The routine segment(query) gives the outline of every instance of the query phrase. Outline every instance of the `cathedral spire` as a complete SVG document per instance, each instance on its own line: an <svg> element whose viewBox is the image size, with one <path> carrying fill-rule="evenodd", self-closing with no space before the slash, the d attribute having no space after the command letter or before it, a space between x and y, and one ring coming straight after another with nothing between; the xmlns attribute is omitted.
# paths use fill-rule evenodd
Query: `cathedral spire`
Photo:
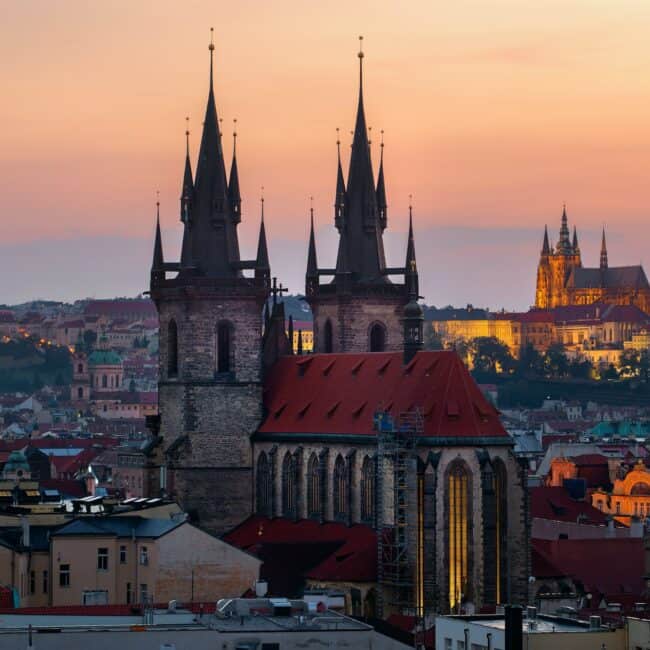
<svg viewBox="0 0 650 650"><path fill-rule="evenodd" d="M601 247L600 258L600 269L608 269L608 257L606 241L605 229L603 226L602 235Z"/></svg>
<svg viewBox="0 0 650 650"><path fill-rule="evenodd" d="M419 290L418 275L415 254L412 215L412 197L409 195L409 230L406 261L405 278L408 300L403 312L403 358L404 364L409 364L417 352L423 349L423 308L418 304Z"/></svg>
<svg viewBox="0 0 650 650"><path fill-rule="evenodd" d="M257 252L255 267L255 277L270 278L270 267L265 230L264 215L264 197L262 194L261 199L261 218Z"/></svg>
<svg viewBox="0 0 650 650"><path fill-rule="evenodd" d="M364 54L361 46L364 39L360 36L359 65L359 91L357 112L345 196L345 217L340 231L339 252L339 260L347 264L347 268L357 282L364 284L384 284L388 282L384 272L386 268L376 189L373 172L363 100L363 64ZM337 260L337 272L343 271Z"/></svg>
<svg viewBox="0 0 650 650"><path fill-rule="evenodd" d="M566 204L564 204L563 209L559 239L557 247L558 252L566 254L570 253L571 251L570 235L568 225L568 220L566 210Z"/></svg>
<svg viewBox="0 0 650 650"><path fill-rule="evenodd" d="M387 205L385 187L383 166L384 148L384 131L381 129L380 162L377 185L376 191L379 214L379 220L382 231L386 228L387 222Z"/></svg>
<svg viewBox="0 0 650 650"><path fill-rule="evenodd" d="M542 251L541 252L542 256L546 256L550 255L550 249L548 233L548 228L545 224L545 226Z"/></svg>
<svg viewBox="0 0 650 650"><path fill-rule="evenodd" d="M340 139L339 128L336 128L337 138L336 142L337 148L337 175L335 201L335 226L340 232L344 225L345 213L345 183L342 168L340 150Z"/></svg>
<svg viewBox="0 0 650 650"><path fill-rule="evenodd" d="M236 129L237 120L233 119L233 153L230 173L228 187L228 194L230 205L232 211L233 221L238 224L241 220L241 200L236 153L237 132Z"/></svg>
<svg viewBox="0 0 650 650"><path fill-rule="evenodd" d="M239 250L236 228L239 219L233 215L229 200L224 158L214 94L214 80L213 61L215 48L211 29L210 56L210 74L208 98L196 172L192 211L192 259L202 274L215 278L227 279L241 277Z"/></svg>
<svg viewBox="0 0 650 650"><path fill-rule="evenodd" d="M405 270L405 277L408 299L417 301L419 297L419 280L417 268L413 230L412 207L412 198L409 194L409 227L407 248Z"/></svg>
<svg viewBox="0 0 650 650"><path fill-rule="evenodd" d="M315 238L313 203L313 197L310 197L311 206L310 207L310 231L307 266L306 279L307 292L311 293L316 290L319 282L317 256Z"/></svg>
<svg viewBox="0 0 650 650"><path fill-rule="evenodd" d="M186 117L186 128L185 132L186 144L186 152L184 172L180 201L180 220L184 225L181 252L181 267L185 268L192 266L191 257L191 221L192 203L194 186L189 151L189 117Z"/></svg>
<svg viewBox="0 0 650 650"><path fill-rule="evenodd" d="M573 235L572 245L573 253L578 255L580 251L578 241L577 229L575 225L574 224Z"/></svg>
<svg viewBox="0 0 650 650"><path fill-rule="evenodd" d="M151 269L151 277L152 285L158 280L164 279L164 261L162 243L159 212L160 203L157 199L156 206L156 226L154 247L152 264Z"/></svg>

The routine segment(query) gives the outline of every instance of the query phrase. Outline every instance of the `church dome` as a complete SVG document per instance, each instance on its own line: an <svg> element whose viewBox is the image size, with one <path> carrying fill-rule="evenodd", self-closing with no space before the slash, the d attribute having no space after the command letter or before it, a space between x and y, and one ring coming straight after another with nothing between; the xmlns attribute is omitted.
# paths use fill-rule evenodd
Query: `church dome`
<svg viewBox="0 0 650 650"><path fill-rule="evenodd" d="M24 454L17 450L13 450L9 456L7 461L4 466L3 471L5 473L16 473L22 470L24 472L30 472L30 467Z"/></svg>
<svg viewBox="0 0 650 650"><path fill-rule="evenodd" d="M95 366L108 366L113 365L120 366L122 363L121 357L115 352L111 350L94 350L88 359L88 364Z"/></svg>

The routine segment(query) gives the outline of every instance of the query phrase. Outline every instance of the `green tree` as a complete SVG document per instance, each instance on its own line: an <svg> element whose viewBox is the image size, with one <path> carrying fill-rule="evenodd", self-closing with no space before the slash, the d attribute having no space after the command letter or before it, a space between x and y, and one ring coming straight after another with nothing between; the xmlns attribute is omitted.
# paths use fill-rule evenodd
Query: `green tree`
<svg viewBox="0 0 650 650"><path fill-rule="evenodd" d="M494 374L500 372L511 373L515 366L515 362L509 350L508 346L495 337L478 337L472 340L471 349L474 371L479 373Z"/></svg>
<svg viewBox="0 0 650 650"><path fill-rule="evenodd" d="M635 377L639 375L641 370L641 353L634 349L627 349L622 353L619 364L619 372L621 377Z"/></svg>
<svg viewBox="0 0 650 650"><path fill-rule="evenodd" d="M610 363L605 370L601 371L601 380L615 380L619 378L618 372L613 364Z"/></svg>
<svg viewBox="0 0 650 650"><path fill-rule="evenodd" d="M545 376L549 378L562 378L567 376L569 372L569 360L565 352L564 346L560 344L554 344L549 347L544 356L544 368Z"/></svg>
<svg viewBox="0 0 650 650"><path fill-rule="evenodd" d="M593 378L594 369L593 365L589 359L577 357L570 361L568 371L570 376L575 379L582 379L586 380Z"/></svg>
<svg viewBox="0 0 650 650"><path fill-rule="evenodd" d="M516 366L516 373L525 376L541 376L544 371L544 359L531 343L527 343L521 352L519 359Z"/></svg>

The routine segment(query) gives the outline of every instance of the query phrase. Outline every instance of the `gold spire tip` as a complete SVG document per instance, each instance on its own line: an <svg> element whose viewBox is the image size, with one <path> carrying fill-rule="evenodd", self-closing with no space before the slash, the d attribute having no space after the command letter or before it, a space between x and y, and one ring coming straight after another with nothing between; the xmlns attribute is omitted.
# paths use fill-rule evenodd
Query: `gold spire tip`
<svg viewBox="0 0 650 650"><path fill-rule="evenodd" d="M364 56L363 49L363 36L361 35L357 38L359 38L359 51L358 56L361 60Z"/></svg>
<svg viewBox="0 0 650 650"><path fill-rule="evenodd" d="M212 27L210 27L210 42L209 49L211 52L214 51L215 48L213 39L214 33L214 28Z"/></svg>

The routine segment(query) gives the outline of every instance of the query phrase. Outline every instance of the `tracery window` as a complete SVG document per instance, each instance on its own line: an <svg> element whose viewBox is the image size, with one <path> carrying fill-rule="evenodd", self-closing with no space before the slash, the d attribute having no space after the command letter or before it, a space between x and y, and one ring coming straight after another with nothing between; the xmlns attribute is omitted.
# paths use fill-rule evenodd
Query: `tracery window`
<svg viewBox="0 0 650 650"><path fill-rule="evenodd" d="M266 516L271 516L272 494L272 478L270 465L266 453L264 451L258 456L256 477L257 509L258 514Z"/></svg>
<svg viewBox="0 0 650 650"><path fill-rule="evenodd" d="M307 476L307 497L308 517L318 517L321 512L321 484L320 467L318 459L314 452L310 458L308 465Z"/></svg>
<svg viewBox="0 0 650 650"><path fill-rule="evenodd" d="M282 468L282 512L284 517L295 517L297 504L297 466L295 457L288 451L284 458Z"/></svg>
<svg viewBox="0 0 650 650"><path fill-rule="evenodd" d="M470 552L469 538L470 532L470 517L469 498L471 491L471 478L466 465L462 462L454 462L448 471L447 486L448 557L448 572L449 578L448 591L449 607L452 612L458 609L463 601L468 596L469 580Z"/></svg>
<svg viewBox="0 0 650 650"><path fill-rule="evenodd" d="M508 595L507 590L507 532L508 528L507 521L507 472L504 464L499 458L493 462L493 476L494 484L496 520L495 524L496 542L495 546L496 556L495 560L496 576L496 603L502 603L507 602Z"/></svg>
<svg viewBox="0 0 650 650"><path fill-rule="evenodd" d="M375 502L376 496L375 491L376 487L375 462L372 458L366 456L363 461L361 471L360 491L361 493L361 519L366 522L373 522L375 514Z"/></svg>
<svg viewBox="0 0 650 650"><path fill-rule="evenodd" d="M167 362L168 377L176 377L178 374L178 330L176 322L173 319L168 323Z"/></svg>
<svg viewBox="0 0 650 650"><path fill-rule="evenodd" d="M233 329L231 324L227 322L222 322L217 325L216 340L216 373L221 374L232 372L233 367Z"/></svg>
<svg viewBox="0 0 650 650"><path fill-rule="evenodd" d="M335 462L333 478L333 504L334 518L339 520L345 518L348 509L347 505L347 482L345 462L339 454Z"/></svg>

